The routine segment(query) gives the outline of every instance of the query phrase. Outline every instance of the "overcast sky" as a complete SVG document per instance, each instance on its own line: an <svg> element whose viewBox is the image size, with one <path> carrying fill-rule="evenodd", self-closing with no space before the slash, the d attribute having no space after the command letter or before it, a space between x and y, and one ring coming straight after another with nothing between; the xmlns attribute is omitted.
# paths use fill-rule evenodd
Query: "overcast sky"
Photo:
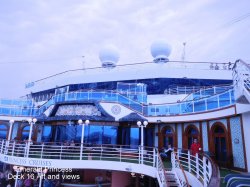
<svg viewBox="0 0 250 187"><path fill-rule="evenodd" d="M84 57L85 67L100 66L98 55L100 49L107 44L113 44L119 49L120 57L119 64L132 63L147 61L152 61L150 46L153 41L160 39L167 41L172 47L172 52L169 60L181 60L183 42L187 42L186 49L186 61L216 61L223 62L234 61L240 58L250 63L250 0L146 0L21 0L0 0L0 97L9 98L18 97L24 95L24 84L68 69L83 68L83 55Z"/></svg>

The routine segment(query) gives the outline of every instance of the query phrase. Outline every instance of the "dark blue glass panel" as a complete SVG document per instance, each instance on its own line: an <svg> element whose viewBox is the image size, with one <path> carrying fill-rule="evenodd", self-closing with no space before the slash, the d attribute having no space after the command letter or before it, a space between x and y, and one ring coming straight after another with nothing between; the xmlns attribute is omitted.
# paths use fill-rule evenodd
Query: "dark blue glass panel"
<svg viewBox="0 0 250 187"><path fill-rule="evenodd" d="M6 139L7 135L7 131L0 130L0 138L2 139Z"/></svg>
<svg viewBox="0 0 250 187"><path fill-rule="evenodd" d="M22 135L22 140L24 140L28 139L29 135L30 126L26 126L23 128Z"/></svg>
<svg viewBox="0 0 250 187"><path fill-rule="evenodd" d="M0 130L7 130L7 129L6 125L0 125Z"/></svg>
<svg viewBox="0 0 250 187"><path fill-rule="evenodd" d="M102 144L102 138L103 126L100 126L90 125L88 129L88 143L95 144Z"/></svg>
<svg viewBox="0 0 250 187"><path fill-rule="evenodd" d="M136 148L139 144L139 128L131 128L130 131L130 144L131 148Z"/></svg>
<svg viewBox="0 0 250 187"><path fill-rule="evenodd" d="M229 92L227 92L219 96L219 103L220 107L227 106L230 104L230 97Z"/></svg>
<svg viewBox="0 0 250 187"><path fill-rule="evenodd" d="M154 145L154 136L155 138L154 133L154 129L152 128L146 128L144 132L145 136L144 134L144 145L146 146L153 147Z"/></svg>
<svg viewBox="0 0 250 187"><path fill-rule="evenodd" d="M104 126L103 138L102 140L103 144L116 144L117 142L117 130L118 130L116 126Z"/></svg>
<svg viewBox="0 0 250 187"><path fill-rule="evenodd" d="M44 126L43 128L42 141L45 142L49 142L51 140L52 132L52 127L50 126Z"/></svg>
<svg viewBox="0 0 250 187"><path fill-rule="evenodd" d="M194 110L195 112L204 111L206 110L205 104L205 100L200 100L202 101L198 101L194 102Z"/></svg>
<svg viewBox="0 0 250 187"><path fill-rule="evenodd" d="M218 97L214 97L207 99L207 109L209 110L218 108Z"/></svg>
<svg viewBox="0 0 250 187"><path fill-rule="evenodd" d="M190 128L188 132L189 135L198 135L198 131L194 128Z"/></svg>

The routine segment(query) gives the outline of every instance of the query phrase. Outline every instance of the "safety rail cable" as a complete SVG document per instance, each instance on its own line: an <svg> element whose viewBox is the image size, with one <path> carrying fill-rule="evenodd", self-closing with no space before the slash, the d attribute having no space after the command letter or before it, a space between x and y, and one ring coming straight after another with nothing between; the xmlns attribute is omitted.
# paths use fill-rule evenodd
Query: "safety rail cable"
<svg viewBox="0 0 250 187"><path fill-rule="evenodd" d="M175 151L173 151L171 156L172 156L172 154L175 159L175 161L177 161L178 165L181 170L184 177L184 181L182 180L181 179L180 183L182 187L187 187L185 186L190 187L186 174L183 168L181 162L180 164L180 160L179 160ZM180 177L177 178L180 180ZM173 162L172 165L174 164ZM176 167L176 162L175 164Z"/></svg>
<svg viewBox="0 0 250 187"><path fill-rule="evenodd" d="M104 161L127 162L137 164L141 164L152 167L156 169L158 182L159 182L161 187L166 187L166 181L164 165L162 161L159 153L157 148L149 147L144 146L142 150L140 146L120 145L103 144L99 145L75 143L57 142L34 142L13 140L7 141L9 140L0 139L0 154L3 154L7 156L12 156L26 158L47 159L70 160L100 160ZM143 150L143 153L140 151Z"/></svg>

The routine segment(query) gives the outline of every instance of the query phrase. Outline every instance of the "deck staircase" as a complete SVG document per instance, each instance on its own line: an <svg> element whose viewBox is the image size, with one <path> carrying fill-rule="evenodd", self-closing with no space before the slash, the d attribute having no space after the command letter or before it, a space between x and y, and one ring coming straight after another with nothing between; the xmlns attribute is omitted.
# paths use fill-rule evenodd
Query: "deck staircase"
<svg viewBox="0 0 250 187"><path fill-rule="evenodd" d="M243 104L250 104L250 65L240 59L236 61L233 68L233 76L234 86L235 96L236 102Z"/></svg>
<svg viewBox="0 0 250 187"><path fill-rule="evenodd" d="M181 185L180 186L180 182L179 180L174 172L165 170L165 177L167 181L168 187L180 187Z"/></svg>

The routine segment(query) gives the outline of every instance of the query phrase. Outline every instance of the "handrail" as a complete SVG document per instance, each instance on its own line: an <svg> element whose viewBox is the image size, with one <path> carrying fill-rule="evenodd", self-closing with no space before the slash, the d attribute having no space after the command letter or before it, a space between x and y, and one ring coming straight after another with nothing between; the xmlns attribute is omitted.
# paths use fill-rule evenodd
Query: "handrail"
<svg viewBox="0 0 250 187"><path fill-rule="evenodd" d="M222 88L228 88L226 89L221 92L217 92L213 94L203 97L199 97L198 99L200 99L213 96L213 95L217 95L221 93L225 92L233 88L233 85L231 84L223 84L225 85L220 85L210 86L204 89L202 89L202 88L189 94L183 99L182 100L181 102L186 101L198 100L194 98L190 100L187 100L189 96L190 97L192 95L193 95L201 91L207 91L211 89Z"/></svg>
<svg viewBox="0 0 250 187"><path fill-rule="evenodd" d="M207 155L203 153L212 164L211 163L212 169L212 173L211 178L208 184L208 187L219 187L220 185L220 173L218 165L216 165L212 159Z"/></svg>
<svg viewBox="0 0 250 187"><path fill-rule="evenodd" d="M167 182L165 174L165 169L157 148L144 146L142 154L140 146L130 147L130 145L115 145L111 144L101 145L95 145L76 143L67 144L60 142L56 143L50 142L32 142L12 140L10 141L2 139L0 141L0 154L3 154L7 156L12 156L26 158L46 159L67 160L90 160L90 159L106 161L129 162L136 164L141 164L155 168L157 173L157 178L161 186L165 186ZM171 159L173 168L180 168L184 176L187 185L190 186L184 170L190 173L195 173L197 179L203 182L204 186L215 187L219 186L218 179L219 174L218 169L211 159L206 154L200 154L195 156L191 155L189 150L187 154L184 150L173 152L174 155ZM195 161L195 165L191 163ZM180 150L179 148L174 150Z"/></svg>
<svg viewBox="0 0 250 187"><path fill-rule="evenodd" d="M185 181L185 182L187 186L188 187L190 187L186 174L183 168L181 162L180 164L180 160L177 158L177 154L173 151L174 156L177 161L180 168L183 174Z"/></svg>
<svg viewBox="0 0 250 187"><path fill-rule="evenodd" d="M22 108L16 107L6 108L6 110L2 110L3 115L22 116L35 116L40 115L52 105L58 102L68 101L85 100L83 101L90 100L110 101L122 104L135 111L145 116L155 116L183 114L199 112L212 110L225 107L225 106L229 106L234 104L234 97L232 93L233 91L231 89L225 92L204 98L191 101L187 101L174 103L163 104L145 105L117 93L113 94L106 98L104 97L105 93L100 96L98 92L76 92L53 96L51 99L38 108ZM152 109L158 110L158 112L151 112ZM93 99L91 94L98 94L96 95ZM227 94L228 92L229 96L225 97L222 95ZM222 100L220 97L223 96Z"/></svg>
<svg viewBox="0 0 250 187"><path fill-rule="evenodd" d="M196 178L203 182L204 187L219 187L220 183L220 176L218 167L209 156L204 153L198 153L194 156L195 155L190 154L190 150L186 149L179 149L175 148L177 156L176 157L172 157L172 164L173 164L178 161L179 161L177 165L176 164L172 167L176 167L181 169L181 166L184 166L185 170L190 173L194 174Z"/></svg>
<svg viewBox="0 0 250 187"><path fill-rule="evenodd" d="M169 86L168 90L173 90L173 91L177 90L177 94L179 89L182 90L192 90L192 93L196 92L196 90L207 89L214 88L212 87L228 86L232 84L218 84L220 85L216 85L202 86L187 86L171 85ZM170 91L169 93L171 93ZM186 91L185 93L187 93Z"/></svg>
<svg viewBox="0 0 250 187"><path fill-rule="evenodd" d="M105 161L126 162L148 166L154 168L157 173L157 177L159 183L161 187L166 187L166 179L164 173L164 169L162 161L159 153L157 149L153 147L144 147L142 153L139 145L131 148L130 145L111 145L107 144L105 145L99 144L94 145L77 143L66 144L61 142L57 143L47 142L49 143L41 142L33 142L12 140L10 141L2 139L0 141L0 153L6 156L10 156L26 158L31 159L45 159L68 160L98 160ZM128 168L127 172L131 172L131 169ZM154 173L153 177L156 176Z"/></svg>
<svg viewBox="0 0 250 187"><path fill-rule="evenodd" d="M160 104L146 105L138 102L126 97L126 96L122 95L118 92L113 94L117 94L125 99L127 99L127 100L139 105L143 107L148 107L148 106L152 107L155 106L170 105L178 104L187 103L195 101L195 102L205 100L203 99L215 96L219 96L227 92L232 90L233 89L229 89L225 91L211 96L207 97L194 100L184 101L180 102L164 103ZM41 108L45 105L50 101L52 100L50 100L48 101L39 107ZM77 94L78 93L84 93L86 92L71 92L67 94L73 93ZM64 94L57 94L59 95L55 95L52 97L57 97L61 95L66 95ZM92 91L88 92L87 93L92 93Z"/></svg>

